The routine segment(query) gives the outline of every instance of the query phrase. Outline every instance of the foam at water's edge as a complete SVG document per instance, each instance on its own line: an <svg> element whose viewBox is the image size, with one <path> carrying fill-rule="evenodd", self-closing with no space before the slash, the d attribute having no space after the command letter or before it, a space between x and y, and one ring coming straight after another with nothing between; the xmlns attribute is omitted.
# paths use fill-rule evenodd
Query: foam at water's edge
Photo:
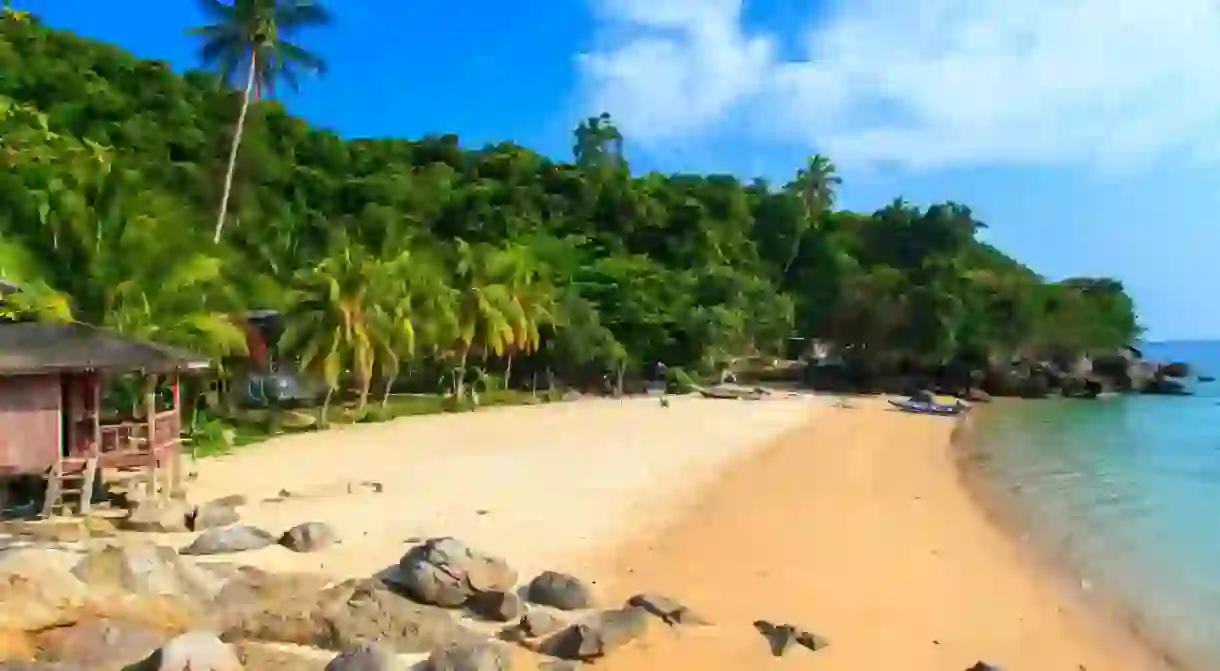
<svg viewBox="0 0 1220 671"><path fill-rule="evenodd" d="M1086 582L1078 567L1059 552L1053 544L1036 537L1029 522L1012 493L1007 491L986 472L988 456L980 447L985 438L987 424L1009 404L1024 401L998 401L987 407L979 407L958 419L952 434L952 447L960 483L991 523L1005 534L1027 559L1041 568L1065 596L1069 607L1102 636L1131 647L1134 654L1147 658L1154 667L1176 671L1203 671L1210 668L1196 656L1175 648L1168 642L1152 634L1142 614L1114 594L1090 584L1087 590L1082 587Z"/></svg>

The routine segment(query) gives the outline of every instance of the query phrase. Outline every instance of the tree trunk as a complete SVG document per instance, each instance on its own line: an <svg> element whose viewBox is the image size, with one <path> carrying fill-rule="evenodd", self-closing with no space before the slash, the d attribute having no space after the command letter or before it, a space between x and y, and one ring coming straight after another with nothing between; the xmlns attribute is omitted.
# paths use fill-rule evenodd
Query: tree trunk
<svg viewBox="0 0 1220 671"><path fill-rule="evenodd" d="M323 400L323 403L320 410L319 423L320 428L327 428L329 425L328 414L331 401L334 390L328 387Z"/></svg>
<svg viewBox="0 0 1220 671"><path fill-rule="evenodd" d="M393 386L395 385L398 375L389 375L387 379L381 404L382 409L386 409L392 392Z"/></svg>
<svg viewBox="0 0 1220 671"><path fill-rule="evenodd" d="M251 51L251 58L243 100L230 150L221 203L214 235L214 242L219 243L221 239L231 193L238 152L256 78L256 69L257 51Z"/></svg>
<svg viewBox="0 0 1220 671"><path fill-rule="evenodd" d="M511 388L511 377L514 358L514 354L510 352L507 356L507 361L505 373L505 389Z"/></svg>
<svg viewBox="0 0 1220 671"><path fill-rule="evenodd" d="M626 365L621 363L617 368L616 376L615 395L620 398L623 396L623 384Z"/></svg>
<svg viewBox="0 0 1220 671"><path fill-rule="evenodd" d="M463 347L460 357L457 370L455 373L455 396L460 404L464 399L465 395L465 379L468 349Z"/></svg>
<svg viewBox="0 0 1220 671"><path fill-rule="evenodd" d="M790 252L781 272L781 281L786 279L791 268L795 261L799 256L803 239L808 227L807 222L802 229L796 233Z"/></svg>

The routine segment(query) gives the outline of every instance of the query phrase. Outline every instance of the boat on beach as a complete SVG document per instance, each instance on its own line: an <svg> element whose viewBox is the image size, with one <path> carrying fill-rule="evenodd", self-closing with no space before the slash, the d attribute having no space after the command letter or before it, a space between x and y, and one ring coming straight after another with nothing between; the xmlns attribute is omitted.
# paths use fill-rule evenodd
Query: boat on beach
<svg viewBox="0 0 1220 671"><path fill-rule="evenodd" d="M918 401L913 399L897 400L890 399L889 403L900 411L918 414L925 414L941 416L955 416L963 413L970 409L968 405L960 401L952 404L946 404L924 401Z"/></svg>

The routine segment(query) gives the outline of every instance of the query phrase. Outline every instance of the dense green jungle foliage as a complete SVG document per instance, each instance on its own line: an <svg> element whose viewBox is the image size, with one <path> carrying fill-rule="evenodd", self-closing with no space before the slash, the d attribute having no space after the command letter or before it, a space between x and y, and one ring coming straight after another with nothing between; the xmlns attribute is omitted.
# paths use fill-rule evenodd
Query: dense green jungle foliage
<svg viewBox="0 0 1220 671"><path fill-rule="evenodd" d="M832 161L817 155L785 185L740 180L730 175L631 174L621 138L609 116L585 120L574 132L574 160L563 163L509 142L475 149L461 146L457 136L347 140L291 116L274 100L250 105L221 242L212 240L241 94L210 73L175 74L166 64L139 60L125 51L44 26L35 17L10 13L0 25L0 279L24 289L4 296L0 309L12 316L78 320L206 353L233 370L248 352L243 313L254 308L281 310L288 326L279 351L332 390L376 397L395 384L444 385L461 395L470 368L524 387L548 374L574 385L640 379L656 362L707 376L746 356L786 354L796 338L822 341L857 368L876 375L901 370L978 370L989 362L1068 355L1120 348L1139 334L1132 302L1117 280L1084 278L1050 282L976 237L983 225L966 206L950 202L919 208L898 198L873 214L835 210L837 179Z"/></svg>

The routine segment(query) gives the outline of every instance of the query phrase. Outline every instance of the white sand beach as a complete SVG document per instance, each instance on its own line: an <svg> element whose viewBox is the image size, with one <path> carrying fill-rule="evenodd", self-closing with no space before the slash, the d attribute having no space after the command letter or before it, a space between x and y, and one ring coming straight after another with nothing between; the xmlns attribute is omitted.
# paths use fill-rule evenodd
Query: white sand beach
<svg viewBox="0 0 1220 671"><path fill-rule="evenodd" d="M277 571L322 572L338 579L368 576L394 564L416 541L433 536L454 536L478 550L507 559L524 582L543 569L566 571L589 582L602 605L612 606L641 591L673 596L713 625L695 630L667 630L662 624L597 664L610 670L804 668L816 657L818 669L851 671L899 667L913 671L958 671L982 660L1003 669L1149 671L1167 668L1119 623L1082 606L1073 591L1027 554L1009 531L993 523L963 481L951 439L954 420L892 413L882 399L858 399L849 410L822 396L751 401L680 398L664 409L655 399L578 402L409 419L286 437L221 458L202 460L188 494L195 503L238 494L247 498L242 520L274 533L306 521L326 522L341 542L317 553L299 554L278 546L213 558ZM806 628L831 641L828 649L774 658L752 624L759 618ZM520 668L534 668L537 657L519 648ZM162 539L179 545L193 536L175 533ZM427 655L411 654L403 661L418 662Z"/></svg>
<svg viewBox="0 0 1220 671"><path fill-rule="evenodd" d="M248 498L242 520L275 533L306 520L328 522L338 531L341 543L322 552L296 555L276 546L223 559L275 570L322 571L340 578L368 575L395 563L414 540L446 534L508 559L525 577L538 570L560 568L580 573L586 558L667 519L669 513L730 461L803 424L827 401L808 396L759 402L716 401L679 396L665 409L655 399L597 400L404 419L388 423L347 426L324 432L285 437L220 458L202 460L188 494L195 503L238 493ZM274 500L282 489L291 493L283 501ZM378 483L380 494L363 483Z"/></svg>

